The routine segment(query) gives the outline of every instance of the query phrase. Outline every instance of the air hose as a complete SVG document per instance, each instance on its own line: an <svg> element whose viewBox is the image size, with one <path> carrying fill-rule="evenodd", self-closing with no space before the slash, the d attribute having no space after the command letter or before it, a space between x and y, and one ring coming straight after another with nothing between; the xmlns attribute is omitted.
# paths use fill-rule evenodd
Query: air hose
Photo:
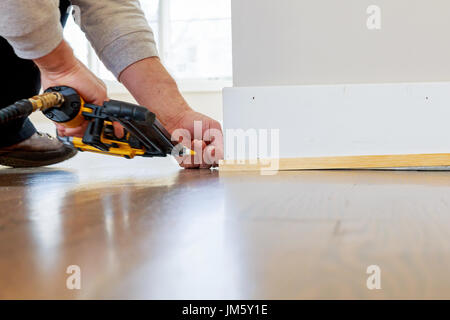
<svg viewBox="0 0 450 320"><path fill-rule="evenodd" d="M63 95L57 92L49 92L39 95L35 96L29 99L23 99L18 101L11 105L0 110L0 125L5 124L16 119L22 118L28 116L33 112L39 110L44 111L49 108L61 105L64 101Z"/></svg>

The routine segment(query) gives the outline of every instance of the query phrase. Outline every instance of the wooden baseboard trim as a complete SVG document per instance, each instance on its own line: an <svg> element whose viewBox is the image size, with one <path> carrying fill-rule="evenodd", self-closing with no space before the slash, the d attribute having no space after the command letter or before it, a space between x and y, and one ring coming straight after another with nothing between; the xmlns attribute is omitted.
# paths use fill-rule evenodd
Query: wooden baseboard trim
<svg viewBox="0 0 450 320"><path fill-rule="evenodd" d="M262 162L246 160L239 162L235 160L224 160L220 162L219 167L220 171L244 171L267 170L271 171L284 170L302 170L325 169L365 169L388 168L426 167L435 167L450 166L450 153L441 153L439 154L416 154L394 155L375 155L353 156L319 157L293 158L286 158L267 160Z"/></svg>

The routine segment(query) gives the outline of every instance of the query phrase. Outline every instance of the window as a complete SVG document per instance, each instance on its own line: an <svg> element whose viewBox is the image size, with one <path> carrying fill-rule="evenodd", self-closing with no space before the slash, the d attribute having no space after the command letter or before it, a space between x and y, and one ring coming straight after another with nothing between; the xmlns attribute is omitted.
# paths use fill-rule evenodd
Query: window
<svg viewBox="0 0 450 320"><path fill-rule="evenodd" d="M170 20L168 28L169 30L169 47L166 58L167 66L172 73L178 78L212 78L231 79L231 25L230 0L170 0L169 12Z"/></svg>
<svg viewBox="0 0 450 320"><path fill-rule="evenodd" d="M178 82L191 83L208 83L215 82L226 83L231 82L232 73L231 56L231 5L229 0L140 0L141 6L154 32L160 56L165 66ZM100 77L107 80L115 80L113 76L96 57L95 53L73 20L69 18L65 31L65 36L72 45L78 58L82 61L95 73Z"/></svg>

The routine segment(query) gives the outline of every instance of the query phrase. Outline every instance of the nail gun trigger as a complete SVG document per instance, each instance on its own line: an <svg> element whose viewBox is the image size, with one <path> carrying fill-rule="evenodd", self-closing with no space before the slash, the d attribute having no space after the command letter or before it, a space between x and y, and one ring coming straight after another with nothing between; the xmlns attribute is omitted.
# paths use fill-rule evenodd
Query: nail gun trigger
<svg viewBox="0 0 450 320"><path fill-rule="evenodd" d="M94 118L94 120L90 121L86 130L83 137L82 142L88 145L90 145L100 150L105 152L109 151L110 146L107 145L102 142L101 139L102 132L105 127L104 126L103 119L99 118Z"/></svg>

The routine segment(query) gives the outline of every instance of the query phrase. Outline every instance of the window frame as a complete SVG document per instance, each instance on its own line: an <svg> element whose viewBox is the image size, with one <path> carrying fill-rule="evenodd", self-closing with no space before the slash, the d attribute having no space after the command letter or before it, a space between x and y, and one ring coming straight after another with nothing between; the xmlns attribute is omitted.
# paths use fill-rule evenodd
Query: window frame
<svg viewBox="0 0 450 320"><path fill-rule="evenodd" d="M169 52L170 36L170 0L159 0L157 13L158 33L157 45L160 59L164 63ZM181 92L221 92L224 87L232 87L232 78L186 78L184 79L175 79ZM100 62L93 48L87 40L88 50L88 68L97 72L100 70ZM107 85L110 92L114 94L122 94L127 92L125 87L120 82L107 79L102 79Z"/></svg>

